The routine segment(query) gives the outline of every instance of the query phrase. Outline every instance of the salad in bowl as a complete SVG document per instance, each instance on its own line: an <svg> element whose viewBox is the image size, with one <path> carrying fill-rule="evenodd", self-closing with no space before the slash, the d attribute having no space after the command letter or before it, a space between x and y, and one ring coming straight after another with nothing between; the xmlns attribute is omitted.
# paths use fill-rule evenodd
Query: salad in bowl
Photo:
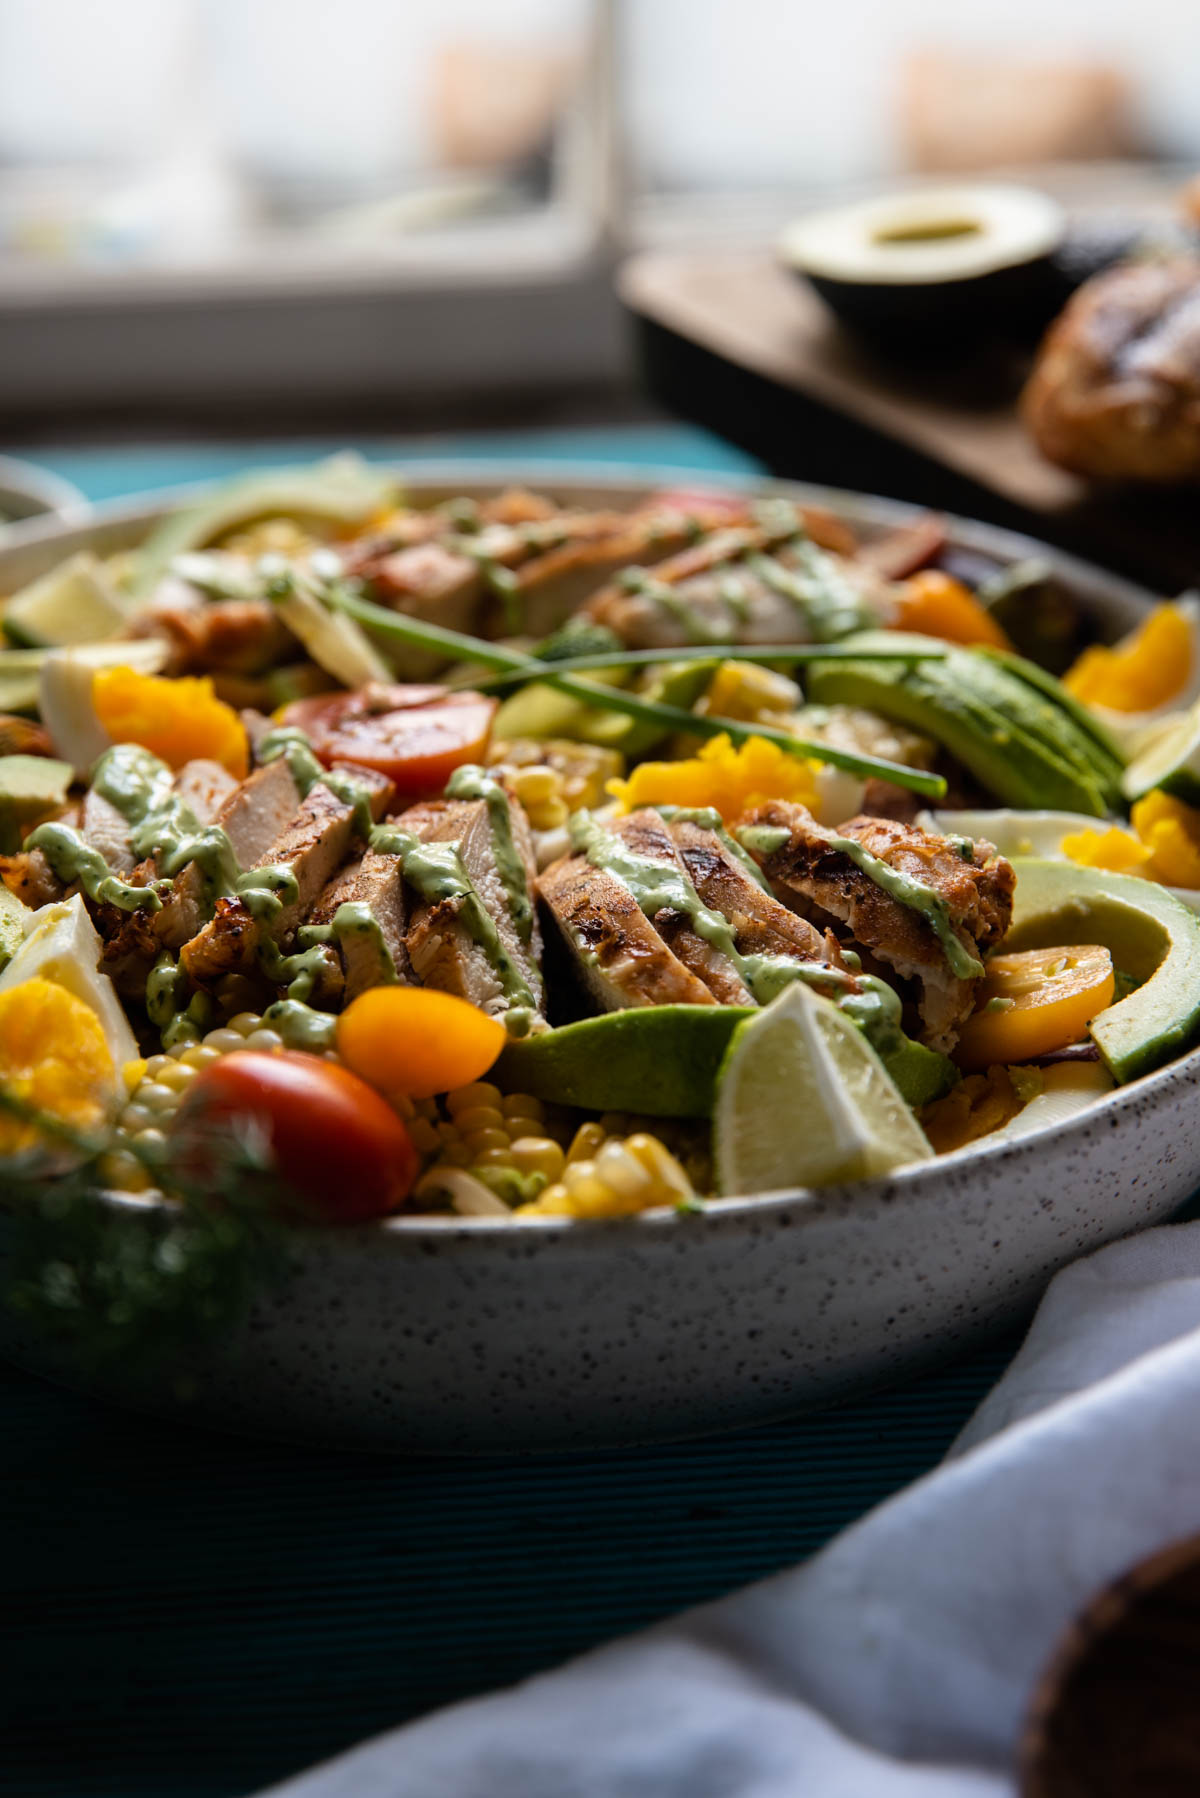
<svg viewBox="0 0 1200 1798"><path fill-rule="evenodd" d="M98 1190L171 1204L253 1170L283 1214L334 1226L400 1214L527 1222L595 1220L864 1179L1055 1124L1181 1055L1200 1035L1200 657L1195 603L1163 605L1117 645L1088 641L1088 620L1043 568L1004 565L955 549L934 517L861 541L843 516L787 498L663 489L621 506L583 507L522 486L420 504L390 473L345 462L255 476L164 515L134 548L79 550L5 599L0 670L0 1146L11 1167L84 1168Z"/></svg>

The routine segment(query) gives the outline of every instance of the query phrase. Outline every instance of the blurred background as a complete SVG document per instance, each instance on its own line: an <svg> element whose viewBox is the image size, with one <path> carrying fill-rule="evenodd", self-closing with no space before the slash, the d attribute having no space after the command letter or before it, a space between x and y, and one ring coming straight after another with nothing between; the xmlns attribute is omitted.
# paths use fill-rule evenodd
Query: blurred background
<svg viewBox="0 0 1200 1798"><path fill-rule="evenodd" d="M636 408L634 365L610 279L615 261L629 247L762 239L813 198L949 171L1030 169L1071 195L1102 189L1106 202L1161 171L1200 166L1200 9L1181 0L1016 0L973 10L953 0L844 0L826 9L766 0L337 0L0 0L0 379L6 440L92 429L96 419L247 420L260 432L296 419L422 421Z"/></svg>

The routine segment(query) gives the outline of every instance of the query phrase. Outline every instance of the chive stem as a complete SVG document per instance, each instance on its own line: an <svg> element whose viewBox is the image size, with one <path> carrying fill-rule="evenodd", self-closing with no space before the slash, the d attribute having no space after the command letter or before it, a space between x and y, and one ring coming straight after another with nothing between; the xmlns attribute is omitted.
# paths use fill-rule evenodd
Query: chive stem
<svg viewBox="0 0 1200 1798"><path fill-rule="evenodd" d="M864 755L798 737L778 727L701 714L556 671L561 667L468 635L394 612L345 591L335 589L328 594L329 601L380 636L445 655L450 660L471 661L529 680L537 680L594 708L617 712L643 722L661 724L666 730L710 737L727 734L737 745L757 736L800 758L814 759L866 778L879 778L926 797L943 798L947 785L941 776L885 759ZM709 649L704 659L720 661L725 652ZM615 665L610 657L599 666ZM658 655L660 662L673 657Z"/></svg>
<svg viewBox="0 0 1200 1798"><path fill-rule="evenodd" d="M869 659L913 664L944 659L948 651L944 647L880 649L872 646L869 652L853 645L835 644L795 646L752 646L710 644L678 646L665 649L617 650L556 659L546 665L567 674L613 668L638 667L682 662L735 661L766 665L781 664L804 665L816 661ZM507 687L529 677L516 671L477 683L485 691Z"/></svg>

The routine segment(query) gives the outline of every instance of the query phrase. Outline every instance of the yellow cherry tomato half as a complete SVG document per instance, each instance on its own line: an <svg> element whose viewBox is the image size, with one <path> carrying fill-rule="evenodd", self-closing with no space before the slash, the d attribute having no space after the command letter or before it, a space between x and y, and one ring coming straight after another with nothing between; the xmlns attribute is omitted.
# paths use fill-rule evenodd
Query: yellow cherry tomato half
<svg viewBox="0 0 1200 1798"><path fill-rule="evenodd" d="M1112 1002L1115 980L1109 949L1098 945L1072 945L991 956L978 992L976 1010L962 1027L955 1058L963 1069L974 1070L1032 1060L1078 1041L1093 1018Z"/></svg>
<svg viewBox="0 0 1200 1798"><path fill-rule="evenodd" d="M434 989L399 986L379 986L360 994L340 1016L337 1028L337 1050L343 1062L384 1094L402 1094L413 1099L426 1098L478 1080L494 1063L508 1039L504 1025L465 1000Z"/></svg>

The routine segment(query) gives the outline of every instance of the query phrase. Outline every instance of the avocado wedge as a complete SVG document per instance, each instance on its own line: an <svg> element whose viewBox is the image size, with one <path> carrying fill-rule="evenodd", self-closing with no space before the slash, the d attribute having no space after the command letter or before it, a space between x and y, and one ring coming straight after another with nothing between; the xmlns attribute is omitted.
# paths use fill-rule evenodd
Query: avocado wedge
<svg viewBox="0 0 1200 1798"><path fill-rule="evenodd" d="M970 649L953 649L938 659L909 665L870 659L870 649L887 639L872 632L854 640L864 648L864 658L812 663L807 674L807 697L815 703L859 705L936 738L986 788L1008 804L1021 808L1034 806L1104 816L1119 797L1119 766L1080 728L1067 707L1056 704L1052 694L1023 679L997 661Z"/></svg>
<svg viewBox="0 0 1200 1798"><path fill-rule="evenodd" d="M1057 861L1014 857L1017 880L1013 923L1003 943L1005 952L1090 942L1108 946L1118 970L1138 982L1136 990L1095 1017L1088 1029L1114 1079L1121 1084L1163 1065L1200 1038L1200 918L1165 889L1147 880Z"/></svg>
<svg viewBox="0 0 1200 1798"><path fill-rule="evenodd" d="M506 1091L521 1091L548 1101L600 1111L626 1111L649 1116L708 1117L713 1112L718 1074L734 1030L745 1019L762 1015L757 1007L666 1004L611 1012L508 1043L490 1076ZM895 1050L880 1057L906 1101L916 1108L943 1094L959 1077L951 1062L936 1052L903 1037Z"/></svg>

